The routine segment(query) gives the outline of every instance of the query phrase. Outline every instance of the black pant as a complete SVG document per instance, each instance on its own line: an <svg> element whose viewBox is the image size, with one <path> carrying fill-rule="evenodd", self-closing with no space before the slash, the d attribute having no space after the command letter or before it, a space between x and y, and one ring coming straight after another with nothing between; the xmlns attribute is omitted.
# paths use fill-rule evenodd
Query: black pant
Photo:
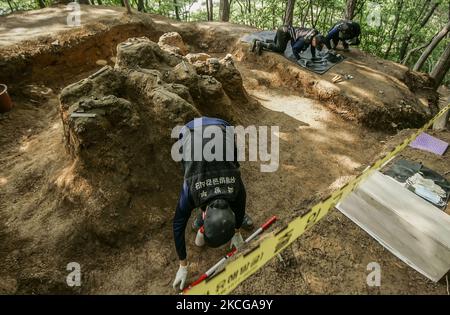
<svg viewBox="0 0 450 315"><path fill-rule="evenodd" d="M290 36L288 32L284 32L282 28L279 28L275 36L274 41L273 43L262 42L261 44L263 48L267 50L282 54L283 54L286 49L288 43L290 39Z"/></svg>

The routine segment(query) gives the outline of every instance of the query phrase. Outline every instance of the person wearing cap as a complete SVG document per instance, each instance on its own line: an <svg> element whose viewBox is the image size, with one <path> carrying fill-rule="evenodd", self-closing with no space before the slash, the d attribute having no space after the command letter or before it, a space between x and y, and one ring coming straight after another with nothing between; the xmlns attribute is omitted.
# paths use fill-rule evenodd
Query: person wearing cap
<svg viewBox="0 0 450 315"><path fill-rule="evenodd" d="M207 245L211 247L218 247L230 242L231 247L238 249L243 245L244 241L239 231L241 227L250 228L253 224L249 216L245 214L246 192L240 173L235 142L234 132L229 132L231 125L222 119L206 117L202 117L193 120L184 126L178 139L182 142L182 165L184 173L184 179L179 200L177 205L173 222L173 232L175 245L179 260L179 267L172 286L181 290L185 287L188 273L188 266L185 239L185 230L193 209L201 209L199 213L192 226L198 231L194 242L198 246ZM213 159L204 156L205 145L210 145L210 141L214 141L214 148L222 147L222 157ZM222 137L205 137L207 127L216 127L215 131L222 132ZM195 155L199 149L201 149L201 156Z"/></svg>
<svg viewBox="0 0 450 315"><path fill-rule="evenodd" d="M335 50L340 42L341 42L345 51L349 51L349 45L359 45L360 42L359 37L361 32L359 23L348 20L342 20L333 25L333 26L330 30L325 38L325 44L329 50Z"/></svg>

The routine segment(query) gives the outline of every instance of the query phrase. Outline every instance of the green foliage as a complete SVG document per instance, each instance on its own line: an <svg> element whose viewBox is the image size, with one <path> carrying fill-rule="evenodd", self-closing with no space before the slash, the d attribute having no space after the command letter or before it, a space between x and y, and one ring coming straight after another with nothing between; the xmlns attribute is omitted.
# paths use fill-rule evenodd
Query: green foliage
<svg viewBox="0 0 450 315"><path fill-rule="evenodd" d="M0 0L0 15L4 14L11 13L11 7L13 11L25 10L29 10L39 8L39 6L36 0Z"/></svg>

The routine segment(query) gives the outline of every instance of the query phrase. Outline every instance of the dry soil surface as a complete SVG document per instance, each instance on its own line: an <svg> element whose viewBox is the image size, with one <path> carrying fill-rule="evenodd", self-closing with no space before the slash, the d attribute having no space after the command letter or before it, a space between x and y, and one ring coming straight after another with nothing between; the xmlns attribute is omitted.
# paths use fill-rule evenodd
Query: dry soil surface
<svg viewBox="0 0 450 315"><path fill-rule="evenodd" d="M159 229L149 228L148 236L137 243L111 247L91 239L76 245L64 237L64 231L80 223L79 200L64 189L66 183L74 180L73 162L64 148L62 125L58 110L58 94L65 85L85 77L99 68L95 63L99 59L109 62L114 53L114 45L121 39L118 34L115 39L103 43L107 49L98 48L84 58L82 53L76 55L78 62L88 64L89 68L71 69L66 76L62 71L66 65L45 65L52 75L12 84L18 87L12 94L16 107L9 113L0 115L0 237L0 293L83 293L87 294L116 293L174 294L171 284L177 269L177 260L173 243L171 223L181 183L168 179L174 188L170 191L161 191L158 204L145 205L157 219ZM265 69L257 59L244 59L236 64L242 74L247 92L263 106L251 116L241 117L240 122L243 126L254 125L279 126L280 152L280 166L275 173L261 173L259 162L242 162L242 173L248 196L247 210L258 225L274 214L284 221L343 184L352 176L361 171L385 150L385 142L401 142L402 136L391 138L389 134L369 130L340 114L302 90L294 89L280 78L279 74ZM234 293L259 294L327 294L331 293L388 294L446 294L445 283L432 283L395 257L339 212L333 211L282 253L283 263L275 259L239 286ZM23 13L31 32L23 38L6 34L10 30L18 31L22 21L22 13L3 18L0 39L5 51L15 54L20 51L19 40L28 40L25 49L31 54L34 47L38 49L36 36L47 36L49 44L57 39L70 41L70 33L53 33L66 29L61 25L65 12L48 9ZM185 26L159 17L139 15L141 19L149 19L155 28L148 35L154 40L165 31L179 30L194 51L201 51L200 45L186 29L200 30L206 51L223 56L229 50L230 32L237 36L249 29L231 24L198 23ZM228 249L198 249L193 245L194 232L188 231L186 236L191 267L190 280L194 279L217 261ZM440 159L408 148L405 154L423 160L425 164L442 172L447 172L449 153ZM79 289L65 285L66 265L73 260L82 265L83 284ZM379 289L366 286L367 264L374 261L382 266L382 284ZM96 9L107 22L94 19L94 23L128 23L121 8ZM383 69L368 69L366 65L357 69L367 81ZM88 24L73 34L91 34L96 28ZM96 188L86 187L78 179L80 192ZM448 131L437 135L449 142ZM282 66L289 67L274 56L270 57ZM146 33L139 27L136 37ZM126 35L132 36L133 30L127 28ZM362 93L360 88L353 88L353 93ZM207 35L216 30L215 36ZM75 44L68 51L77 49Z"/></svg>

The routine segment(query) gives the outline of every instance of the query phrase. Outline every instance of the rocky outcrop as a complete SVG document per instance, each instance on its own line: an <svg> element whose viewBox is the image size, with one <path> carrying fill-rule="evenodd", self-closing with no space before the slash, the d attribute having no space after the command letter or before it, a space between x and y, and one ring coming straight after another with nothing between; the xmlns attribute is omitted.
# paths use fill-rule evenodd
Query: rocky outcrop
<svg viewBox="0 0 450 315"><path fill-rule="evenodd" d="M179 33L175 32L164 33L159 39L158 44L163 50L167 51L176 55L180 55L184 56L188 53L188 49L182 38Z"/></svg>
<svg viewBox="0 0 450 315"><path fill-rule="evenodd" d="M98 203L104 205L99 209L92 209L88 230L99 239L114 245L122 240L144 234L145 227L141 222L145 222L148 215L142 208L135 205L134 200L160 190L169 189L173 190L174 180L181 179L181 174L171 156L171 147L175 140L171 137L172 129L202 115L220 117L234 122L242 108L251 104L247 98L240 74L234 66L231 55L220 60L204 54L180 56L185 53L179 37L171 33L162 36L158 44L146 38L133 38L117 45L117 58L114 67L106 66L89 77L64 88L60 96L60 110L64 128L65 144L72 157L77 163L80 174L90 181L94 187L108 196ZM177 47L180 51L175 53L171 47Z"/></svg>

